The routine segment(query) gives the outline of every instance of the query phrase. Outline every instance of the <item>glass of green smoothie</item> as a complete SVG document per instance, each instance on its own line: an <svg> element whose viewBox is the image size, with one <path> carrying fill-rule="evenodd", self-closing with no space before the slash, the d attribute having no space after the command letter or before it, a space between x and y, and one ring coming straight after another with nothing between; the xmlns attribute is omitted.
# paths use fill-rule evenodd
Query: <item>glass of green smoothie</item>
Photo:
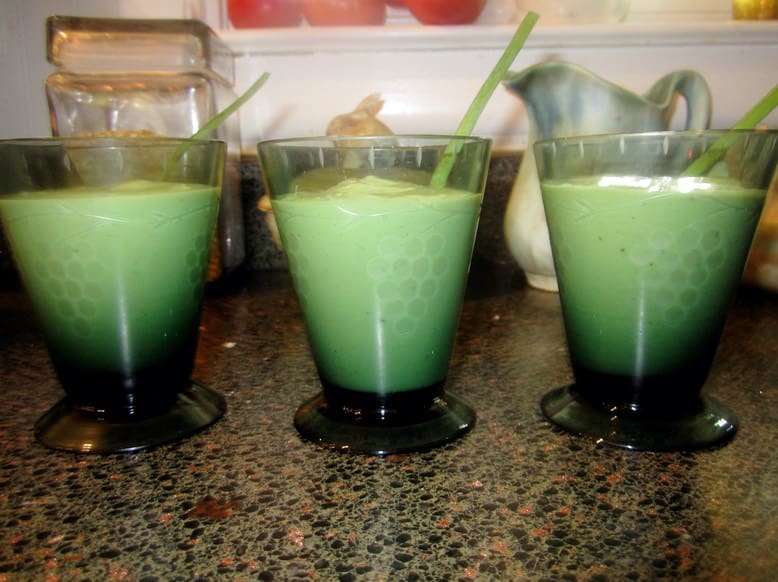
<svg viewBox="0 0 778 582"><path fill-rule="evenodd" d="M303 437L330 448L361 453L386 454L432 448L460 437L474 425L475 415L471 407L444 389L472 253L490 155L490 141L475 137L399 136L345 138L329 137L266 141L258 145L264 179L306 325L310 345L323 390L301 406L294 417L295 425ZM453 162L445 184L430 186L431 176L442 159Z"/></svg>
<svg viewBox="0 0 778 582"><path fill-rule="evenodd" d="M40 442L55 449L99 453L132 451L181 439L211 424L223 414L225 406L222 396L191 381L212 235L216 220L224 162L223 142L156 138L45 138L0 141L0 220L16 266L34 310L65 397L36 422L35 433Z"/></svg>
<svg viewBox="0 0 778 582"><path fill-rule="evenodd" d="M605 443L638 450L691 450L727 441L734 435L738 421L728 408L702 393L727 315L737 289L778 157L778 131L704 131L574 137L540 141L535 144L543 201L550 234L574 383L545 394L541 408L549 420L574 434L587 435Z"/></svg>

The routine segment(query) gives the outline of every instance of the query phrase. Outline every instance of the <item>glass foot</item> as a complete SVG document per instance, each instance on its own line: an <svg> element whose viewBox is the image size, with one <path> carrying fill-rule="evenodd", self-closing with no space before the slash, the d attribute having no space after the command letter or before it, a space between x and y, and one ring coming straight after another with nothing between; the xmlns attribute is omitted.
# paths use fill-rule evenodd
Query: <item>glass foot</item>
<svg viewBox="0 0 778 582"><path fill-rule="evenodd" d="M327 407L324 396L320 394L304 403L295 413L294 424L302 437L325 447L347 452L381 455L427 450L456 440L472 429L475 423L475 412L470 406L451 394L436 398L423 416L414 410L413 419L406 423L395 417L390 421L366 423L337 418L327 414Z"/></svg>
<svg viewBox="0 0 778 582"><path fill-rule="evenodd" d="M193 382L190 388L178 394L175 404L165 414L133 422L106 421L88 417L71 408L65 400L60 401L40 418L35 425L35 437L44 445L54 449L84 453L110 453L131 452L183 439L209 426L223 415L227 407L222 395Z"/></svg>
<svg viewBox="0 0 778 582"><path fill-rule="evenodd" d="M598 442L632 450L665 451L686 451L704 448L724 443L733 437L737 429L737 418L728 408L709 398L702 398L700 408L688 416L659 418L614 414L612 410L598 408L575 392L572 386L554 389L541 399L541 408L544 414L551 422L572 433L593 438Z"/></svg>

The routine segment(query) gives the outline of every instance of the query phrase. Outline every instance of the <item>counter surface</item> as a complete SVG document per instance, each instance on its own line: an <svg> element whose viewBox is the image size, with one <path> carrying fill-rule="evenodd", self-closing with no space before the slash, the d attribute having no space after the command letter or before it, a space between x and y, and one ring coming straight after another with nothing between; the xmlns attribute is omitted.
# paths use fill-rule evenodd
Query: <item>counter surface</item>
<svg viewBox="0 0 778 582"><path fill-rule="evenodd" d="M212 293L205 308L195 379L225 394L230 410L216 425L184 442L141 453L100 457L48 451L33 440L32 423L62 395L22 294L12 283L0 283L0 380L4 392L0 420L0 580L492 580L652 580L663 577L714 580L767 580L778 570L778 457L778 390L778 296L743 288L734 307L707 388L738 411L743 427L727 447L695 453L638 453L604 447L554 430L539 413L538 400L546 390L571 381L557 296L528 288L511 269L474 265L447 387L476 405L479 421L463 440L433 451L381 458L329 452L301 440L290 422L297 406L318 387L296 300L285 272L255 272L237 287Z"/></svg>

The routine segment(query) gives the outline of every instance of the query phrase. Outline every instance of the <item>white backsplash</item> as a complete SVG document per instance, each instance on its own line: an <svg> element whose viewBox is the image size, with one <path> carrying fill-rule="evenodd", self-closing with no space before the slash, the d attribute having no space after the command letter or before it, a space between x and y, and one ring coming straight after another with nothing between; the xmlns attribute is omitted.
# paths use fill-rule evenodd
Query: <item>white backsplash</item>
<svg viewBox="0 0 778 582"><path fill-rule="evenodd" d="M332 116L350 110L369 93L380 92L386 102L380 117L397 132L451 132L511 36L515 25L483 24L463 27L422 27L403 14L392 13L388 27L372 28L265 30L234 30L229 27L223 0L80 0L3 0L4 17L0 22L0 71L9 82L0 97L0 137L43 135L50 129L43 87L45 78L52 69L45 61L45 17L51 13L87 16L164 17L198 17L213 27L236 53L237 90L245 89L261 72L269 71L272 77L263 90L240 111L244 148L252 152L257 139L285 136L321 134ZM697 69L710 83L714 98L714 127L727 127L775 84L778 55L778 22L733 22L729 20L730 0L632 0L632 9L624 23L601 25L544 25L541 19L512 68L519 69L549 58L572 60L635 92L645 92L655 80L673 69ZM498 87L475 132L495 138L497 148L522 149L526 141L526 116L520 101ZM509 12L497 10L509 0L490 0L491 17ZM766 124L778 128L778 113L773 113Z"/></svg>
<svg viewBox="0 0 778 582"><path fill-rule="evenodd" d="M221 36L235 52L238 90L244 89L265 70L272 75L266 86L241 112L244 148L252 149L258 139L323 134L330 117L351 110L366 95L379 91L386 103L379 117L397 133L453 132L458 121L515 30L514 26L434 27L394 26L377 29L315 29L248 31L222 30ZM776 83L775 64L778 60L778 22L684 21L645 21L605 25L537 26L511 69L517 70L546 59L564 59L578 63L613 82L639 93L647 91L654 81L675 69L694 69L706 77L714 97L713 127L729 127ZM500 86L487 106L475 132L493 138L497 149L522 149L526 144L527 122L522 103ZM682 104L676 112L675 126L680 126L685 115ZM765 120L770 127L778 127L778 111Z"/></svg>

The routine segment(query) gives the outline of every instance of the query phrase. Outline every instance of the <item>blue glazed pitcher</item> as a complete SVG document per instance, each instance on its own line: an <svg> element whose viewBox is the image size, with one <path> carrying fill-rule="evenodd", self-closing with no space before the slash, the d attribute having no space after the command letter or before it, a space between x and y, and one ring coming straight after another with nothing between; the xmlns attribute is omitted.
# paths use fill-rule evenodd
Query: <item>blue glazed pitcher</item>
<svg viewBox="0 0 778 582"><path fill-rule="evenodd" d="M527 110L529 122L529 139L506 210L504 229L509 250L524 272L530 286L550 291L558 291L532 145L537 139L618 132L661 131L670 127L678 94L686 101L686 129L704 129L709 126L712 108L711 92L704 78L696 72L684 70L672 72L659 79L643 96L628 91L575 64L561 61L549 61L506 75L503 84L522 100Z"/></svg>

